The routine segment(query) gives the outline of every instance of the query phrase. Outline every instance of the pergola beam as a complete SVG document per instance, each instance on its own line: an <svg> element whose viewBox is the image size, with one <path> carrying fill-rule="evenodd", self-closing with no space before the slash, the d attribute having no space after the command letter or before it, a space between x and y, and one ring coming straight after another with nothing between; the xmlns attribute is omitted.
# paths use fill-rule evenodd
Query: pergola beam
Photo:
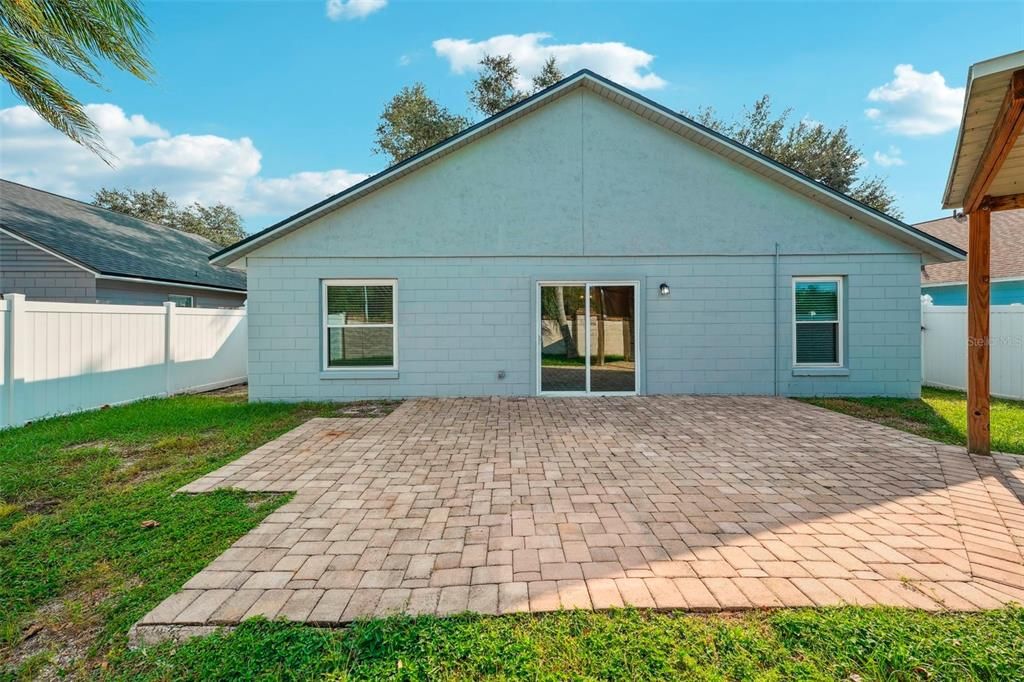
<svg viewBox="0 0 1024 682"><path fill-rule="evenodd" d="M1014 146L1024 127L1024 69L1020 69L1011 74L1010 83L974 176L968 188L963 204L965 214L971 214L980 207L1007 157Z"/></svg>
<svg viewBox="0 0 1024 682"><path fill-rule="evenodd" d="M1024 209L1024 193L1017 193L1019 194L1006 195L995 197L986 197L981 203L980 208L993 212L1007 210Z"/></svg>

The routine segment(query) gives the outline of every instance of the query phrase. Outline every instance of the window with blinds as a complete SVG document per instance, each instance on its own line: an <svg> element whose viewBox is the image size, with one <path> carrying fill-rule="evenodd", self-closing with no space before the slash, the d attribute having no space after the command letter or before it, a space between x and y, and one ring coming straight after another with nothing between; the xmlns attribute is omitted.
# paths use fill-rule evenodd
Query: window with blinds
<svg viewBox="0 0 1024 682"><path fill-rule="evenodd" d="M324 365L326 369L360 368L365 369L392 369L397 366L396 357L397 333L395 322L395 282L391 280L371 280L367 281L345 280L324 281L323 299L324 311Z"/></svg>
<svg viewBox="0 0 1024 682"><path fill-rule="evenodd" d="M795 366L806 366L833 367L842 366L843 360L842 327L842 279L838 277L806 278L794 278L794 304L793 354Z"/></svg>

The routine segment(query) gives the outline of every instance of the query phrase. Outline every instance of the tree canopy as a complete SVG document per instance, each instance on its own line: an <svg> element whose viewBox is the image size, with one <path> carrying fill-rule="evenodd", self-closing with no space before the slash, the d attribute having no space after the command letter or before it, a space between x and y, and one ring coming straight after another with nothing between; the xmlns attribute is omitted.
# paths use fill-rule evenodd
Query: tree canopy
<svg viewBox="0 0 1024 682"><path fill-rule="evenodd" d="M63 70L94 85L100 85L100 62L104 61L142 80L151 79L152 69L145 55L149 31L146 20L137 0L0 0L0 74L17 96L44 120L72 140L108 160L109 152L104 145L99 131L80 103L52 72L56 69Z"/></svg>
<svg viewBox="0 0 1024 682"><path fill-rule="evenodd" d="M232 208L222 203L206 206L197 202L181 207L164 192L154 188L147 191L131 189L114 189L102 188L94 195L92 203L99 207L201 236L221 246L228 246L245 237L240 215Z"/></svg>
<svg viewBox="0 0 1024 682"><path fill-rule="evenodd" d="M412 156L461 131L473 123L470 118L455 114L428 96L422 82L412 86L403 88L385 107L380 117L373 152L387 155L392 165ZM485 117L493 115L564 78L555 59L550 57L539 72L531 80L531 87L524 91L518 88L519 73L511 55L495 56L487 55L480 62L480 71L467 95L468 103Z"/></svg>
<svg viewBox="0 0 1024 682"><path fill-rule="evenodd" d="M891 216L898 218L903 217L896 205L895 196L889 191L883 178L876 176L860 177L864 164L862 151L850 141L847 127L829 128L822 123L803 120L794 123L790 122L792 110L788 109L777 115L773 112L771 98L765 94L740 116L731 122L723 121L711 107L701 108L693 118L699 123L725 135L809 177Z"/></svg>
<svg viewBox="0 0 1024 682"><path fill-rule="evenodd" d="M395 164L418 153L459 132L472 123L468 118L454 114L427 95L425 87L421 82L405 87L389 101L381 115L376 131L376 139L373 152L388 155L391 164Z"/></svg>
<svg viewBox="0 0 1024 682"><path fill-rule="evenodd" d="M475 108L486 116L490 116L500 112L524 98L526 94L517 88L518 70L511 55L495 56L486 55L480 62L481 70L467 94L469 101Z"/></svg>
<svg viewBox="0 0 1024 682"><path fill-rule="evenodd" d="M511 55L493 56L487 55L480 62L480 71L467 95L470 102L479 112L486 116L492 116L545 88L556 83L564 77L554 57L549 57L540 71L531 80L531 87L527 90L520 90L517 86L520 75Z"/></svg>

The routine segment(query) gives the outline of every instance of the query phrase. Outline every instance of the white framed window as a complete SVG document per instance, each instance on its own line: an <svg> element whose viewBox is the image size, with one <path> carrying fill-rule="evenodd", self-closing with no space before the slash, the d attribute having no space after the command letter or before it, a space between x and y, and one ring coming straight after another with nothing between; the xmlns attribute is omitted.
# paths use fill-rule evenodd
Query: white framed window
<svg viewBox="0 0 1024 682"><path fill-rule="evenodd" d="M397 343L397 280L324 280L322 284L323 370L336 371L367 369L398 369Z"/></svg>
<svg viewBox="0 0 1024 682"><path fill-rule="evenodd" d="M194 307L194 298L190 295L176 295L172 294L167 297L168 302L172 302L176 304L176 307L190 308Z"/></svg>
<svg viewBox="0 0 1024 682"><path fill-rule="evenodd" d="M794 277L793 283L793 362L795 367L842 367L844 362L843 353L843 279L839 277Z"/></svg>

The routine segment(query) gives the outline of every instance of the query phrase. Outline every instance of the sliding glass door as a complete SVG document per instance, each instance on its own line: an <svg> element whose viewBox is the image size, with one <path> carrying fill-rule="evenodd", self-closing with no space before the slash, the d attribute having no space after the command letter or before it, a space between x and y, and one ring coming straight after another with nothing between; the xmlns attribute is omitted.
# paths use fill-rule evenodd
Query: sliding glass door
<svg viewBox="0 0 1024 682"><path fill-rule="evenodd" d="M636 392L636 285L632 283L599 283L595 282L561 283L542 283L539 288L539 392L546 394L627 394Z"/></svg>

